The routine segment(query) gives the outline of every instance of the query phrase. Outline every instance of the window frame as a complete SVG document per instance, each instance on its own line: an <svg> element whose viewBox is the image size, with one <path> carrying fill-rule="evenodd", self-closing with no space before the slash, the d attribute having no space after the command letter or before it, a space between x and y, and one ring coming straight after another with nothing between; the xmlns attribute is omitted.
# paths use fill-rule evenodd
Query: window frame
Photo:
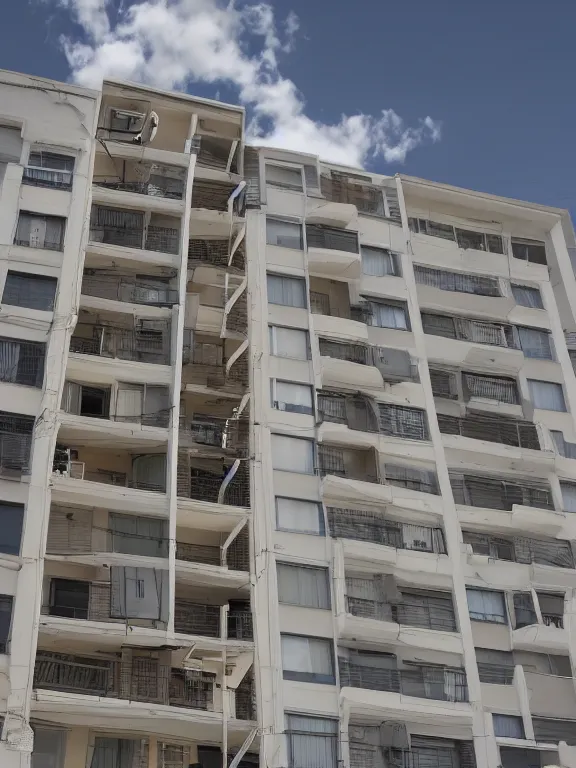
<svg viewBox="0 0 576 768"><path fill-rule="evenodd" d="M320 716L288 711L285 714L285 726L284 731L286 735L287 746L288 768L309 768L309 766L302 766L294 763L294 747L292 741L292 736L303 736L309 738L316 736L320 738L330 736L334 746L334 764L330 766L324 766L319 763L315 765L315 768L336 768L339 764L340 753L339 722L338 718ZM334 725L334 730L331 732L317 731L311 730L307 731L294 729L290 727L290 717L297 717L303 719L328 721Z"/></svg>
<svg viewBox="0 0 576 768"><path fill-rule="evenodd" d="M310 416L314 416L315 412L315 392L313 386L306 382L297 382L274 377L270 379L271 391L271 407L275 410L288 413L292 413ZM278 384L285 384L297 386L305 388L309 391L311 406L298 406L298 404L285 402L281 403L278 399ZM288 407L280 408L279 405L290 406Z"/></svg>
<svg viewBox="0 0 576 768"><path fill-rule="evenodd" d="M548 410L552 412L565 413L569 412L563 383L544 380L526 378L526 380L530 397L530 401L534 409L543 410ZM554 386L554 388L558 388L561 394L564 407L563 409L555 409L543 408L535 404L533 397L532 387L530 386L531 382L539 384L545 384Z"/></svg>
<svg viewBox="0 0 576 768"><path fill-rule="evenodd" d="M44 148L34 144L30 149L24 170L22 180L22 184L26 185L51 188L66 191L72 191L74 174L77 157L62 150L56 151L54 147L48 148ZM29 169L33 171L45 172L62 175L62 181L44 179L40 178L36 179L32 176L26 176L26 171ZM69 161L71 168L53 168L42 164L43 158L58 158ZM32 159L34 155L40 155L40 164L32 163ZM69 180L64 180L67 175Z"/></svg>
<svg viewBox="0 0 576 768"><path fill-rule="evenodd" d="M319 636L306 635L290 632L281 632L280 635L283 679L292 681L331 685L336 685L336 663L333 639ZM328 648L329 652L330 663L332 670L331 674L323 674L315 672L305 672L297 670L287 670L284 666L284 661L283 642L284 638L296 638L309 641L310 640L317 641L323 644Z"/></svg>
<svg viewBox="0 0 576 768"><path fill-rule="evenodd" d="M292 533L322 537L326 537L326 523L324 509L322 502L310 499L305 499L279 495L275 495L274 499L275 519L275 524L276 530L281 532ZM279 520L278 501L280 499L296 502L302 502L308 504L313 504L317 507L318 519L318 531L286 528L282 527Z"/></svg>
<svg viewBox="0 0 576 768"><path fill-rule="evenodd" d="M37 213L26 210L19 210L16 222L13 244L22 247L28 247L43 250L48 250L62 253L64 249L68 221L66 217L57 215ZM43 219L47 224L49 220L57 221L61 224L60 241L57 247L47 247L45 238L43 245L32 245L28 242L20 241L17 236L22 216L32 219ZM51 244L56 246L56 243Z"/></svg>
<svg viewBox="0 0 576 768"><path fill-rule="evenodd" d="M506 626L510 625L509 613L506 601L506 596L504 591L500 590L485 589L481 587L466 586L466 593L468 599L468 592L479 592L483 594L498 594L501 598L503 610L503 621L499 621L495 619L483 618L478 618L472 615L467 598L467 606L470 620L485 623L501 625ZM484 611L484 616L495 616L498 614L489 614ZM476 614L478 612L472 612Z"/></svg>
<svg viewBox="0 0 576 768"><path fill-rule="evenodd" d="M264 186L269 186L286 191L294 192L298 194L306 194L306 182L303 164L290 163L285 161L277 160L270 158L264 158ZM301 178L301 188L297 189L295 187L288 185L288 186L281 183L269 182L267 175L267 170L268 166L280 168L293 171L299 171Z"/></svg>
<svg viewBox="0 0 576 768"><path fill-rule="evenodd" d="M493 712L492 715L493 723L493 727L496 738L515 738L524 739L526 738L522 716L520 715L511 715L507 713L499 713ZM507 719L509 721L513 719L516 723L520 725L521 729L521 736L517 737L504 736L496 734L496 730L494 716Z"/></svg>
<svg viewBox="0 0 576 768"><path fill-rule="evenodd" d="M308 288L306 278L303 276L297 276L276 272L266 271L266 295L268 304L274 306L279 306L288 307L292 309L302 309L308 311L309 309ZM283 280L290 280L297 281L303 285L303 302L302 306L290 304L281 304L270 300L268 286L268 278L270 277L279 278Z"/></svg>
<svg viewBox="0 0 576 768"><path fill-rule="evenodd" d="M293 474L302 474L308 476L312 476L317 474L317 456L316 441L312 438L305 438L279 432L271 432L271 448L272 467L273 471L289 472ZM285 469L278 468L274 466L273 444L274 442L272 438L276 436L286 438L293 440L299 440L307 443L312 446L312 463L313 467L311 472L303 472L295 470Z"/></svg>
<svg viewBox="0 0 576 768"><path fill-rule="evenodd" d="M286 248L290 250L303 251L305 250L305 228L301 219L290 218L278 215L266 215L265 219L266 239L266 245L268 246ZM277 243L273 243L268 240L268 229L267 225L269 220L298 226L300 235L299 240L299 247L290 246Z"/></svg>
<svg viewBox="0 0 576 768"><path fill-rule="evenodd" d="M364 243L360 243L360 249L361 269L362 275L373 277L402 277L401 260L401 255L389 248ZM364 250L377 251L380 255L388 257L392 268L392 272L385 272L382 274L375 274L364 271Z"/></svg>
<svg viewBox="0 0 576 768"><path fill-rule="evenodd" d="M511 236L510 241L510 248L512 257L518 260L523 261L526 263L535 264L542 266L547 266L547 260L546 245L545 241L537 240L530 238L524 238L517 236ZM514 251L514 245L522 246L526 249L536 246L544 248L544 261L532 260L529 257L529 250L526 250L526 257L517 255Z"/></svg>
<svg viewBox="0 0 576 768"><path fill-rule="evenodd" d="M3 516L6 511L6 514L10 515L9 508L13 511L18 511L19 518L17 527L19 528L17 546L8 547L3 544L3 538L4 534L0 534L0 556L5 555L19 557L21 552L22 542L22 536L24 524L25 504L0 500L0 509ZM3 531L7 530L4 524L2 527ZM12 549L14 551L8 551L8 549Z"/></svg>
<svg viewBox="0 0 576 768"><path fill-rule="evenodd" d="M14 306L37 311L54 312L58 290L58 278L52 276L30 272L24 272L13 269L8 269L2 291L1 303L7 306ZM33 294L32 286L19 288L15 285L12 289L8 286L8 282L11 277L17 280L35 280L46 285L50 284L55 289L47 307L32 306L33 302L29 303L11 303L5 299L6 290L17 290L25 299Z"/></svg>
<svg viewBox="0 0 576 768"><path fill-rule="evenodd" d="M276 560L276 569L278 596L278 600L279 604L305 608L310 608L314 610L331 610L332 606L332 600L330 580L330 569L326 566L318 566L305 563L298 563ZM301 602L299 603L285 601L280 599L280 587L279 568L288 568L311 571L315 571L317 574L321 574L325 581L327 600L327 605L313 605Z"/></svg>
<svg viewBox="0 0 576 768"><path fill-rule="evenodd" d="M269 353L271 356L278 357L282 359L308 361L312 359L312 356L310 340L310 334L308 329L297 328L270 323L268 324L269 332ZM287 355L278 354L278 346L277 329L282 329L288 331L292 331L304 334L306 345L306 358L296 357L291 357Z"/></svg>
<svg viewBox="0 0 576 768"><path fill-rule="evenodd" d="M0 635L0 654L10 654L11 634L13 622L14 610L15 595L10 595L2 593L0 596L0 602L3 600L9 601L10 607L10 614L5 639ZM8 614L8 611L4 612Z"/></svg>
<svg viewBox="0 0 576 768"><path fill-rule="evenodd" d="M544 304L541 291L539 287L516 282L510 282L510 289L517 306L522 306L528 308L540 310L545 310ZM534 306L530 304L526 304L519 302L517 297L514 291L515 287L521 290L535 291L538 296L540 306Z"/></svg>
<svg viewBox="0 0 576 768"><path fill-rule="evenodd" d="M370 313L368 325L372 327L405 332L412 332L410 313L407 301L383 298L381 299L365 295L364 300L368 302L370 306ZM405 327L401 328L393 326L387 326L379 325L374 322L375 318L375 312L372 305L382 306L394 309L402 309L404 315Z"/></svg>

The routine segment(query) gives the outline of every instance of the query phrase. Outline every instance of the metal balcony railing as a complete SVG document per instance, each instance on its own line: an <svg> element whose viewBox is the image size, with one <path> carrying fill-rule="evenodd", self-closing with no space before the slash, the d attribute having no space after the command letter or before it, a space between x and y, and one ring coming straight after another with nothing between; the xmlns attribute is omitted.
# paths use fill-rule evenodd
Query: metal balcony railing
<svg viewBox="0 0 576 768"><path fill-rule="evenodd" d="M371 599L348 596L346 598L348 612L357 617L396 622L401 625L412 626L428 629L453 632L457 631L454 609L437 605L427 605L420 602L414 602L406 601L399 604L391 604Z"/></svg>
<svg viewBox="0 0 576 768"><path fill-rule="evenodd" d="M455 317L422 312L422 320L424 333L454 339L489 345L519 349L519 342L513 326L501 323L494 323L460 317Z"/></svg>
<svg viewBox="0 0 576 768"><path fill-rule="evenodd" d="M377 543L396 548L427 552L435 552L439 554L446 554L443 532L441 528L409 524L388 520L372 512L350 509L328 507L327 512L330 532L333 537L338 537Z"/></svg>
<svg viewBox="0 0 576 768"><path fill-rule="evenodd" d="M383 189L366 183L352 181L343 175L332 173L331 177L323 174L320 178L322 195L329 201L334 202L351 204L356 206L359 213L384 218L385 212Z"/></svg>
<svg viewBox="0 0 576 768"><path fill-rule="evenodd" d="M176 559L182 561L217 566L221 566L221 548L218 546L192 544L185 542L177 542L176 549Z"/></svg>
<svg viewBox="0 0 576 768"><path fill-rule="evenodd" d="M527 481L517 482L511 482L495 478L466 475L458 475L455 473L451 475L452 488L456 504L494 509L506 511L512 511L514 505L521 505L554 511L554 506L551 489L543 483L537 483L531 484Z"/></svg>
<svg viewBox="0 0 576 768"><path fill-rule="evenodd" d="M203 209L224 212L228 212L228 205L230 197L236 188L236 185L203 180L199 179L195 179L192 191L192 201L191 205L192 209ZM233 207L233 213L238 216L243 216L244 212L244 207L240 196L234 200Z"/></svg>
<svg viewBox="0 0 576 768"><path fill-rule="evenodd" d="M169 541L168 537L123 532L122 530L94 526L88 519L82 519L81 510L77 520L74 516L74 511L65 509L69 516L58 515L49 522L48 537L46 551L51 554L65 554L83 552L114 552L147 557L168 557L168 547Z"/></svg>
<svg viewBox="0 0 576 768"><path fill-rule="evenodd" d="M497 559L527 564L540 564L566 568L575 568L574 557L569 542L556 539L548 541L516 536L512 536L505 538L471 532L463 530L463 542L472 546L473 553Z"/></svg>
<svg viewBox="0 0 576 768"><path fill-rule="evenodd" d="M176 255L178 254L180 233L178 229L151 225L146 230L139 227L126 227L120 226L91 224L89 239L94 242L112 245L117 245L126 248L142 249Z"/></svg>
<svg viewBox="0 0 576 768"><path fill-rule="evenodd" d="M189 264L196 265L207 265L216 267L227 270L230 269L243 272L245 268L245 255L243 243L235 251L232 262L229 266L231 244L228 239L209 240L199 239L192 239L189 241L188 260Z"/></svg>
<svg viewBox="0 0 576 768"><path fill-rule="evenodd" d="M247 462L242 461L233 474L229 478L229 482L223 487L224 480L234 471L233 467L227 463L222 469L222 461L219 468L213 459L202 459L196 458L187 451L179 451L177 473L177 491L179 496L201 501L246 507L250 507L250 486Z"/></svg>
<svg viewBox="0 0 576 768"><path fill-rule="evenodd" d="M36 387L41 387L43 382L46 345L42 343L4 337L0 337L0 381Z"/></svg>
<svg viewBox="0 0 576 768"><path fill-rule="evenodd" d="M540 450L537 428L534 424L501 417L479 416L468 416L463 418L441 414L437 414L440 431L444 434L455 435L495 443L535 450Z"/></svg>
<svg viewBox="0 0 576 768"><path fill-rule="evenodd" d="M493 297L498 297L502 295L498 279L484 276L430 268L420 265L414 265L414 271L416 283L440 289L445 291L460 292Z"/></svg>
<svg viewBox="0 0 576 768"><path fill-rule="evenodd" d="M546 613L542 612L542 620L544 625L549 626L553 626L560 629L564 629L564 619L563 615L559 614Z"/></svg>
<svg viewBox="0 0 576 768"><path fill-rule="evenodd" d="M109 181L94 179L93 184L100 187L150 196L176 200L181 200L183 196L184 185L183 180L155 176L148 181Z"/></svg>
<svg viewBox="0 0 576 768"><path fill-rule="evenodd" d="M177 304L179 300L178 291L153 282L140 281L125 277L119 277L99 275L91 275L85 273L83 278L81 291L82 295L98 297L122 302L167 307Z"/></svg>
<svg viewBox="0 0 576 768"><path fill-rule="evenodd" d="M368 347L362 345L331 341L326 339L320 338L319 343L320 355L343 360L364 365L370 365L372 362Z"/></svg>
<svg viewBox="0 0 576 768"><path fill-rule="evenodd" d="M193 600L176 597L175 602L175 631L178 633L216 638L220 637L220 618L221 610L219 605L209 605L198 603Z"/></svg>
<svg viewBox="0 0 576 768"><path fill-rule="evenodd" d="M169 705L205 710L211 709L213 704L213 692L216 675L172 668L159 664L157 659L135 656L126 665L120 661L88 660L81 657L72 657L43 652L39 652L36 658L33 687L95 696Z"/></svg>
<svg viewBox="0 0 576 768"><path fill-rule="evenodd" d="M218 342L198 342L193 338L193 334L189 331L188 338L185 334L183 349L183 379L187 383L204 385L211 389L224 390L237 393L243 392L248 384L248 362L246 354L241 355L227 371L225 363L224 350L218 338Z"/></svg>
<svg viewBox="0 0 576 768"><path fill-rule="evenodd" d="M111 611L110 582L89 582L76 582L87 585L87 599L72 600L67 596L63 597L57 594L52 598L48 604L43 606L42 613L46 615L79 620L100 621L104 622L115 621L125 622L125 619L112 619Z"/></svg>
<svg viewBox="0 0 576 768"><path fill-rule="evenodd" d="M241 640L253 640L253 621L251 612L247 611L230 611L228 614L228 638L231 638Z"/></svg>
<svg viewBox="0 0 576 768"><path fill-rule="evenodd" d="M412 669L391 669L355 664L340 657L339 662L340 680L341 686L348 686L371 690L396 692L404 695L430 699L457 702L468 702L468 693L466 675L464 671L431 666L416 666Z"/></svg>
<svg viewBox="0 0 576 768"><path fill-rule="evenodd" d="M248 449L249 434L248 429L249 425L247 419L222 418L209 416L203 417L199 416L190 420L186 417L180 417L180 445L191 443L219 448L244 456Z"/></svg>
<svg viewBox="0 0 576 768"><path fill-rule="evenodd" d="M71 336L70 351L76 353L158 364L170 364L169 342L170 326L166 324L160 327L156 322L154 328L142 326L132 329L79 322L75 329L76 335Z"/></svg>

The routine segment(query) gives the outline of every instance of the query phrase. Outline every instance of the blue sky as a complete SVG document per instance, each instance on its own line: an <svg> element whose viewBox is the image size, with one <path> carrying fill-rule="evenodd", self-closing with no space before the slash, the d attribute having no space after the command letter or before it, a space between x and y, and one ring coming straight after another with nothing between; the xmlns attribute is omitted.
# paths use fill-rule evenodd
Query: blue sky
<svg viewBox="0 0 576 768"><path fill-rule="evenodd" d="M490 192L576 209L576 194L573 182L576 105L571 89L576 60L573 32L576 22L576 4L565 0L467 0L356 0L352 3L339 0L280 0L271 3L280 29L282 20L292 11L298 16L300 25L289 53L277 48L277 66L283 77L292 80L301 92L308 117L326 124L339 123L342 114L371 114L377 118L382 109L393 109L411 127L427 115L442 124L442 140L433 142L429 133L421 134L421 144L407 153L404 164L385 162L381 154L366 165L383 173L401 172ZM71 68L59 42L63 33L78 43L90 38L86 26L77 24L78 5L95 3L99 0L67 0L70 8L59 7L57 0L9 0L0 34L0 67L60 79L71 78ZM205 77L187 89L201 95L235 99L238 87L224 81L207 84ZM262 43L248 34L240 42L246 57Z"/></svg>

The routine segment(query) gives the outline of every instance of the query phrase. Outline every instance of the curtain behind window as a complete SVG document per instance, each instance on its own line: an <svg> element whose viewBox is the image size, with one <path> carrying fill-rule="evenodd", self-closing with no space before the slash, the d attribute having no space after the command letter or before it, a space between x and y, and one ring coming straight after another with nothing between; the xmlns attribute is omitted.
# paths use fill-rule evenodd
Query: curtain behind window
<svg viewBox="0 0 576 768"><path fill-rule="evenodd" d="M466 589L469 613L472 620L485 621L492 621L498 623L506 623L506 615L504 603L504 598L502 593L483 590Z"/></svg>
<svg viewBox="0 0 576 768"><path fill-rule="evenodd" d="M302 250L302 229L299 223L270 218L266 218L266 237L267 244L294 249Z"/></svg>
<svg viewBox="0 0 576 768"><path fill-rule="evenodd" d="M534 408L548 410L566 412L566 407L562 387L559 383L527 379L531 398Z"/></svg>
<svg viewBox="0 0 576 768"><path fill-rule="evenodd" d="M327 569L291 565L278 562L277 568L278 590L278 598L280 603L325 609L330 608L330 595Z"/></svg>
<svg viewBox="0 0 576 768"><path fill-rule="evenodd" d="M306 308L305 286L305 282L301 279L268 274L267 279L268 303L301 308Z"/></svg>
<svg viewBox="0 0 576 768"><path fill-rule="evenodd" d="M273 468L278 470L308 474L314 474L314 444L309 440L302 439L281 435L272 435L272 450Z"/></svg>
<svg viewBox="0 0 576 768"><path fill-rule="evenodd" d="M550 337L548 332L536 329L524 327L517 327L518 336L520 342L520 346L526 357L540 359L553 359Z"/></svg>
<svg viewBox="0 0 576 768"><path fill-rule="evenodd" d="M371 325L379 327L404 330L407 330L407 326L406 311L404 307L391 305L382 304L375 302L369 302L372 310Z"/></svg>
<svg viewBox="0 0 576 768"><path fill-rule="evenodd" d="M283 530L311 534L323 534L324 530L322 516L320 515L319 506L317 502L279 497L276 497L277 526L279 530Z"/></svg>
<svg viewBox="0 0 576 768"><path fill-rule="evenodd" d="M308 336L306 331L297 329L286 328L278 326L270 326L270 346L271 354L280 357L302 360L309 360L309 349Z"/></svg>
<svg viewBox="0 0 576 768"><path fill-rule="evenodd" d="M513 295L518 305L533 308L543 309L542 298L540 292L537 288L515 284L511 286Z"/></svg>
<svg viewBox="0 0 576 768"><path fill-rule="evenodd" d="M288 742L289 768L336 768L338 757L338 721L322 718L307 717L298 715L287 715L286 722L286 729Z"/></svg>
<svg viewBox="0 0 576 768"><path fill-rule="evenodd" d="M362 268L363 274L374 276L396 275L394 259L393 255L384 249L362 246L361 250Z"/></svg>

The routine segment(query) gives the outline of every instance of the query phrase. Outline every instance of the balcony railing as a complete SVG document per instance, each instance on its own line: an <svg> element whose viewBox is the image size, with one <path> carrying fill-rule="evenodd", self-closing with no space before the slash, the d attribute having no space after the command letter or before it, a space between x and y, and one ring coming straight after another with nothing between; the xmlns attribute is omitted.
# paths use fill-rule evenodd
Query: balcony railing
<svg viewBox="0 0 576 768"><path fill-rule="evenodd" d="M35 421L34 417L0 411L0 471L5 475L13 475L18 476L28 473L32 447L33 433Z"/></svg>
<svg viewBox="0 0 576 768"><path fill-rule="evenodd" d="M242 456L246 455L248 450L249 434L248 429L249 425L247 419L208 417L191 418L181 417L180 422L180 445L197 444L219 448Z"/></svg>
<svg viewBox="0 0 576 768"><path fill-rule="evenodd" d="M341 658L339 662L340 680L341 686L347 686L371 690L396 692L404 695L430 699L457 702L468 702L468 691L465 671L461 670L430 666L416 666L412 669L391 669L358 665Z"/></svg>
<svg viewBox="0 0 576 768"><path fill-rule="evenodd" d="M245 267L245 257L244 248L242 244L237 248L233 256L231 265L229 265L231 248L229 239L216 239L212 240L196 239L189 240L188 260L189 264L196 265L207 265L224 269L234 269L238 271L244 271Z"/></svg>
<svg viewBox="0 0 576 768"><path fill-rule="evenodd" d="M475 343L519 349L519 343L513 326L501 323L494 323L460 317L455 317L444 315L438 315L422 312L422 320L424 333L452 339L463 340Z"/></svg>
<svg viewBox="0 0 576 768"><path fill-rule="evenodd" d="M382 218L386 216L384 201L383 189L367 183L355 182L343 175L332 173L331 176L321 176L321 191L323 196L331 202L346 203L355 205L361 214L376 216Z"/></svg>
<svg viewBox="0 0 576 768"><path fill-rule="evenodd" d="M469 544L475 554L483 555L496 559L527 564L539 564L567 568L574 568L574 556L569 542L556 539L548 541L514 536L506 538L463 531L463 537L464 543Z"/></svg>
<svg viewBox="0 0 576 768"><path fill-rule="evenodd" d="M443 434L454 435L534 450L540 450L537 428L534 424L500 417L480 416L468 416L463 418L441 414L438 414L438 421L440 430Z"/></svg>
<svg viewBox="0 0 576 768"><path fill-rule="evenodd" d="M117 245L126 248L142 249L174 255L178 254L180 233L178 229L151 225L146 229L135 227L91 224L89 239L93 242L97 242L110 245Z"/></svg>
<svg viewBox="0 0 576 768"><path fill-rule="evenodd" d="M181 200L183 196L184 186L183 178L179 179L175 177L173 178L152 172L148 181L120 181L116 180L108 181L95 178L93 182L94 185L110 189L169 199Z"/></svg>
<svg viewBox="0 0 576 768"><path fill-rule="evenodd" d="M201 564L216 566L221 566L223 558L222 548L219 546L195 544L177 541L176 548L176 560ZM230 546L226 553L226 566L231 569L245 571L249 571L249 554L246 547L241 546L242 541L238 541L240 535Z"/></svg>
<svg viewBox="0 0 576 768"><path fill-rule="evenodd" d="M168 557L168 551L169 539L160 535L130 533L117 529L94 526L80 509L76 515L72 509L53 510L49 525L46 551L51 554L66 554L84 552L96 553L100 552L107 553L115 552L146 557L157 557L164 558ZM60 514L53 515L59 510Z"/></svg>
<svg viewBox="0 0 576 768"><path fill-rule="evenodd" d="M195 178L192 191L192 209L200 209L227 212L230 198L233 193L236 189L236 185L196 179ZM233 213L238 216L244 216L243 194L242 194L233 201Z"/></svg>
<svg viewBox="0 0 576 768"><path fill-rule="evenodd" d="M409 524L388 520L372 512L350 509L327 507L329 529L332 536L376 543L400 549L446 554L443 532L441 528Z"/></svg>
<svg viewBox="0 0 576 768"><path fill-rule="evenodd" d="M221 637L221 606L200 604L192 600L176 597L175 602L175 632L185 634L216 638ZM228 625L226 629L226 637L230 639L253 640L252 617L250 612L228 611Z"/></svg>
<svg viewBox="0 0 576 768"><path fill-rule="evenodd" d="M179 300L178 291L152 282L139 281L125 277L91 275L85 273L83 278L81 291L82 295L98 297L122 302L167 307L177 304Z"/></svg>
<svg viewBox="0 0 576 768"><path fill-rule="evenodd" d="M248 364L247 355L243 355L227 370L225 363L223 346L219 343L197 342L191 333L187 339L185 334L183 354L183 379L187 383L204 385L211 389L220 389L241 394L248 385Z"/></svg>
<svg viewBox="0 0 576 768"><path fill-rule="evenodd" d="M362 345L345 343L332 341L325 339L319 339L319 343L320 355L337 359L340 359L364 365L371 365L372 362L368 347Z"/></svg>
<svg viewBox="0 0 576 768"><path fill-rule="evenodd" d="M547 613L542 612L542 620L544 625L549 626L553 626L560 629L564 629L564 619L563 615L559 614Z"/></svg>
<svg viewBox="0 0 576 768"><path fill-rule="evenodd" d="M143 490L166 493L165 477L165 454L149 454L155 456L161 457L158 465L147 468L148 473L141 477L129 477L126 472L104 469L92 469L86 466L85 462L70 459L70 452L67 448L57 447L54 455L52 472L57 476L71 478L110 485L133 488Z"/></svg>
<svg viewBox="0 0 576 768"><path fill-rule="evenodd" d="M346 596L347 610L351 615L361 618L368 618L383 621L395 622L401 625L411 626L440 631L456 632L457 628L453 607L445 607L438 605L428 605L422 602L411 602L407 600L397 604L390 604L372 599Z"/></svg>
<svg viewBox="0 0 576 768"><path fill-rule="evenodd" d="M90 324L81 322L76 326L75 333L71 338L70 351L76 353L165 365L170 363L169 343L170 325L155 323L155 328L142 326L138 328L132 329L103 325Z"/></svg>
<svg viewBox="0 0 576 768"><path fill-rule="evenodd" d="M554 511L554 506L551 489L544 483L536 483L532 484L528 481L516 482L501 480L495 478L466 475L465 476L454 473L451 477L452 488L456 504L508 511L512 511L514 505L520 505Z"/></svg>
<svg viewBox="0 0 576 768"><path fill-rule="evenodd" d="M226 465L223 469L221 459L218 466L216 459L198 459L186 451L179 451L178 458L178 467L177 488L178 496L207 502L246 507L250 507L250 486L247 462L242 461L235 469L232 465ZM227 477L228 483L222 486Z"/></svg>
<svg viewBox="0 0 576 768"><path fill-rule="evenodd" d="M119 661L87 660L81 657L72 658L44 652L39 652L36 658L34 676L34 688L46 689L87 695L177 706L205 710L213 709L213 692L216 678L214 674L172 668L159 664L157 659L142 657L134 657L126 665Z"/></svg>

